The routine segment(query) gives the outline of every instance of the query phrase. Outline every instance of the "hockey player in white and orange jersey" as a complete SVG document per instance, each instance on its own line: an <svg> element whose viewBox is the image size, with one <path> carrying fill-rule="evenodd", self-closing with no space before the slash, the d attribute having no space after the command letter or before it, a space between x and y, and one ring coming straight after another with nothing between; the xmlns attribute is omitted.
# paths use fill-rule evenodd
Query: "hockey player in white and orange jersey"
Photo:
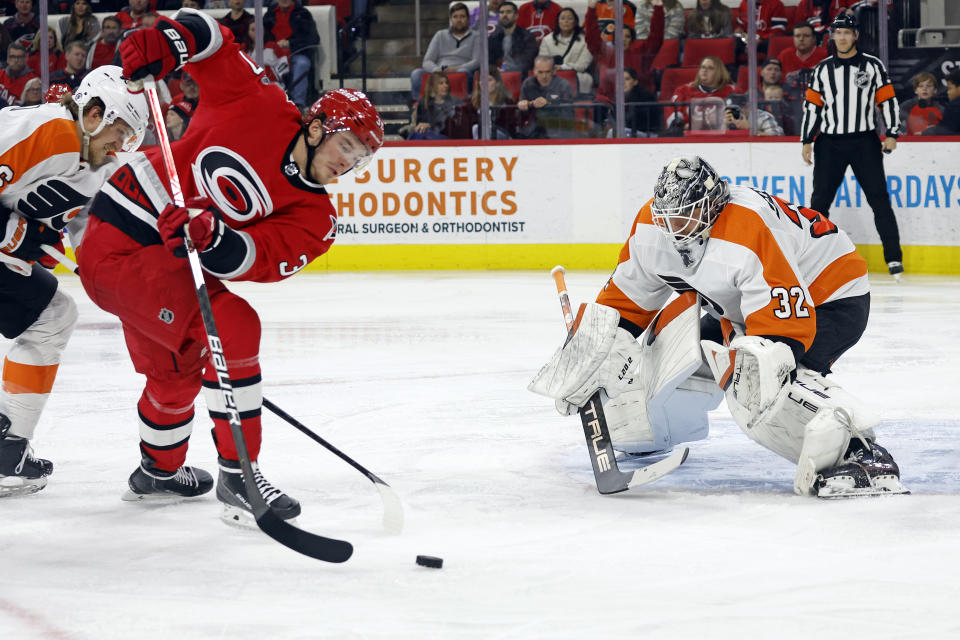
<svg viewBox="0 0 960 640"><path fill-rule="evenodd" d="M135 151L143 135L148 114L144 96L129 93L118 66L103 66L89 73L73 95L66 94L59 103L0 109L0 264L0 334L13 341L4 359L0 395L0 497L38 491L44 487L53 468L51 461L35 458L29 444L53 384L62 354L76 321L76 307L69 296L58 290L56 277L34 263L48 258L41 245L57 245L69 223L75 247L83 229L78 214L113 171L115 151Z"/></svg>
<svg viewBox="0 0 960 640"><path fill-rule="evenodd" d="M608 353L584 355L575 334L560 351L579 352L580 368L564 363L549 372L563 371L567 384L556 384L556 398L577 407L601 386L612 398L645 377L632 374L644 359L643 347L636 340L675 292L696 291L707 313L700 327L704 355L736 421L753 440L798 464L794 487L797 493L827 496L906 492L899 480L899 470L888 452L876 444L871 427L877 423L855 399L825 378L836 359L860 339L868 320L870 301L866 264L846 234L817 212L784 201L758 189L728 185L700 156L672 159L660 173L652 199L642 206L620 255L619 264L594 305L587 305L579 326L609 337L584 336L583 344L600 344Z"/></svg>

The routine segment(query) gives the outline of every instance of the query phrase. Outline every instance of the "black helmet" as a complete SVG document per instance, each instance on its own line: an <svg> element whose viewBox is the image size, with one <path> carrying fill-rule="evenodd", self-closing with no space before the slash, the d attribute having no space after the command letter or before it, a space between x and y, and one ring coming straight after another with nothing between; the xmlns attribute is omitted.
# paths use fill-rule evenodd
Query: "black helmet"
<svg viewBox="0 0 960 640"><path fill-rule="evenodd" d="M859 33L859 30L856 18L853 14L844 13L840 13L833 21L830 27L831 32L835 31L840 28L849 29L855 33Z"/></svg>

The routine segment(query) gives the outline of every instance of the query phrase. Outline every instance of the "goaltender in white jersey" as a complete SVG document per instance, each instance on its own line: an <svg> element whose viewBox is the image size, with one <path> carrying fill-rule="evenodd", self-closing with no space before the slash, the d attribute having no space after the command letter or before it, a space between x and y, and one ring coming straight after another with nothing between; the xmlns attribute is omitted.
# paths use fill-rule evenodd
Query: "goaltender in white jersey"
<svg viewBox="0 0 960 640"><path fill-rule="evenodd" d="M675 292L690 300L698 299L707 312L698 329L704 357L738 424L753 440L798 464L794 491L824 497L905 492L893 457L875 442L872 427L878 422L858 401L825 378L836 359L858 341L867 325L870 303L866 264L846 234L818 213L755 189L729 185L700 157L674 158L660 173L652 199L641 208L612 276L594 303L582 310L579 328L531 383L531 389L567 404L580 407L601 386L613 398L657 378L648 368L664 366L664 357L650 358L651 335L661 329L649 325ZM656 324L668 324L675 313L664 313ZM696 439L680 433L671 443ZM639 421L657 423L657 419L645 414ZM688 333L696 334L698 327L687 324ZM646 339L636 342L646 329Z"/></svg>

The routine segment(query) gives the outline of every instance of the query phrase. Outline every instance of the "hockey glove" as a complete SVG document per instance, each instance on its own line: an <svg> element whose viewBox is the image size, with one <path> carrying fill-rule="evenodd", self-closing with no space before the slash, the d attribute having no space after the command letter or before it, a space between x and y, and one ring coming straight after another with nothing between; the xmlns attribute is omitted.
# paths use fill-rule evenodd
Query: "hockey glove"
<svg viewBox="0 0 960 640"><path fill-rule="evenodd" d="M177 22L164 17L158 17L153 28L136 30L120 43L120 49L124 77L133 80L138 80L148 75L160 80L171 71L181 68L196 51L196 43L194 37L187 28Z"/></svg>
<svg viewBox="0 0 960 640"><path fill-rule="evenodd" d="M186 207L178 207L171 203L158 216L158 230L166 248L178 257L186 257L185 239L187 232L191 242L199 253L215 248L220 242L227 230L220 212L208 198L192 198L185 203Z"/></svg>
<svg viewBox="0 0 960 640"><path fill-rule="evenodd" d="M0 241L0 250L7 254L28 262L39 260L48 255L41 249L41 245L57 245L61 239L60 232L38 221L26 218L15 212L10 212L6 222L3 237Z"/></svg>
<svg viewBox="0 0 960 640"><path fill-rule="evenodd" d="M730 350L735 353L732 390L737 402L748 410L753 419L771 406L784 386L790 383L795 374L796 364L792 350L785 344L757 336L739 336L731 342Z"/></svg>

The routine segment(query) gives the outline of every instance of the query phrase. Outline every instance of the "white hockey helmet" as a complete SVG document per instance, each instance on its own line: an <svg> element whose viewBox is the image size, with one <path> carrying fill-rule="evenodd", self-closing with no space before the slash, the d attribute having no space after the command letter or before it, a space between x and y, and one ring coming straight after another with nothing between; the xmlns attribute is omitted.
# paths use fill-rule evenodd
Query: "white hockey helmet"
<svg viewBox="0 0 960 640"><path fill-rule="evenodd" d="M132 128L134 133L122 146L121 151L131 152L136 150L143 141L149 117L147 102L143 92L133 93L127 87L126 81L122 77L122 67L111 65L104 65L91 70L83 79L72 98L78 109L79 114L83 114L85 106L94 98L99 98L104 104L103 118L94 131L87 131L84 126L82 116L77 116L85 138L85 152L89 137L97 134L119 118Z"/></svg>

